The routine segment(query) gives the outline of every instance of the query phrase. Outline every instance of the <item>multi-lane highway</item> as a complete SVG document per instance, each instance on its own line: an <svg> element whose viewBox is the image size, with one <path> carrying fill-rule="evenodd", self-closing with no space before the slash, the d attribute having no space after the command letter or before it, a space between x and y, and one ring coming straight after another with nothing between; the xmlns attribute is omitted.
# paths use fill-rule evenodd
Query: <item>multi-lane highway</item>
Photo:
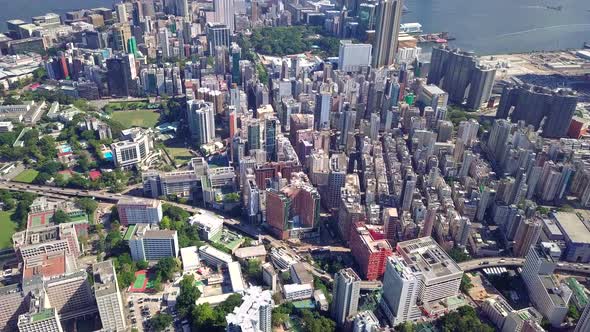
<svg viewBox="0 0 590 332"><path fill-rule="evenodd" d="M80 197L91 197L100 200L112 202L114 203L123 198L132 198L136 196L110 193L105 191L94 191L55 187L21 183L9 181L2 181L0 184L0 189L5 189L17 191L24 191L57 198ZM489 267L521 267L524 263L524 258L498 257L488 257L486 258L476 259L459 263L459 266L465 271L470 271L477 270ZM294 250L281 241L276 240L272 236L262 233L259 227L243 224L236 220L228 218L224 218L224 222L228 227L239 231L253 237L260 237L268 242L274 247L280 247L286 250L291 254L297 254ZM580 264L564 262L559 262L556 268L557 271L586 275L590 276L590 264ZM191 213L198 213L203 211L203 209L189 205L166 201L166 203L179 207ZM309 264L305 263L307 268L315 275L326 280L331 280L331 276L324 272L320 271ZM348 248L338 247L325 247L332 251L341 252L350 250Z"/></svg>
<svg viewBox="0 0 590 332"><path fill-rule="evenodd" d="M488 257L486 258L476 259L459 263L458 264L465 272L492 267L520 267L524 264L525 260L524 258L503 257ZM590 264L571 263L563 261L564 262L558 262L556 266L556 271L561 272L590 276Z"/></svg>
<svg viewBox="0 0 590 332"><path fill-rule="evenodd" d="M112 202L114 203L124 198L135 198L135 196L111 193L104 191L95 191L74 189L21 183L9 181L2 181L0 184L0 189L4 189L29 192L50 197L66 199L72 197L89 197L104 201ZM297 256L297 253L291 248L281 241L276 240L272 236L262 233L260 228L252 225L243 224L234 219L219 216L224 219L224 224L228 227L248 235L256 238L259 236L268 242L274 247L279 247L284 249L293 256ZM304 262L305 266L314 275L328 281L332 281L332 277L324 271L313 267L310 263ZM166 201L166 203L179 207L193 214L202 213L203 209L189 205ZM337 251L344 251L339 246ZM207 211L209 214L215 212Z"/></svg>

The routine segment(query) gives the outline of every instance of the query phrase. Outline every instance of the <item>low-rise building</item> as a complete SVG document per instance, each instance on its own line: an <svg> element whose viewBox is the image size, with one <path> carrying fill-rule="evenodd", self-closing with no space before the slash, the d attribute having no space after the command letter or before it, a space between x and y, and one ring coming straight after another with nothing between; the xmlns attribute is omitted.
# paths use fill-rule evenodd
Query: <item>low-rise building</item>
<svg viewBox="0 0 590 332"><path fill-rule="evenodd" d="M227 265L233 261L232 256L209 245L199 247L199 253L200 259L209 265L214 267Z"/></svg>
<svg viewBox="0 0 590 332"><path fill-rule="evenodd" d="M292 301L308 299L312 297L313 293L313 289L312 285L308 284L283 284L283 290L284 296L287 301Z"/></svg>
<svg viewBox="0 0 590 332"><path fill-rule="evenodd" d="M264 262L266 258L267 252L263 244L256 246L244 247L237 249L233 254L241 261L253 260L255 259L261 262Z"/></svg>
<svg viewBox="0 0 590 332"><path fill-rule="evenodd" d="M198 252L198 248L195 246L191 246L189 247L181 248L180 251L183 267L183 272L187 273L193 271L194 271L200 267L200 261Z"/></svg>

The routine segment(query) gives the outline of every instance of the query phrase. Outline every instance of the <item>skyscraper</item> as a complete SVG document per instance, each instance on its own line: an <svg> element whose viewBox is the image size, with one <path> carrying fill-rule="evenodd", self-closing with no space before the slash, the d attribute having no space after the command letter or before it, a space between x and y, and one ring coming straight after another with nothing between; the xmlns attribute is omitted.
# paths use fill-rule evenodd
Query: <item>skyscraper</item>
<svg viewBox="0 0 590 332"><path fill-rule="evenodd" d="M159 43L160 47L161 52L162 50L162 57L167 58L171 57L171 53L169 37L169 32L168 28L164 27L159 29L158 36Z"/></svg>
<svg viewBox="0 0 590 332"><path fill-rule="evenodd" d="M123 310L123 304L117 281L116 273L111 260L97 263L93 265L94 285L94 292L103 329L110 331L117 332L126 330L126 321Z"/></svg>
<svg viewBox="0 0 590 332"><path fill-rule="evenodd" d="M63 331L57 311L55 308L38 308L35 312L31 312L18 316L18 330L21 332L61 332Z"/></svg>
<svg viewBox="0 0 590 332"><path fill-rule="evenodd" d="M574 332L581 332L590 331L590 304L587 304L586 307L581 315L579 320L575 328Z"/></svg>
<svg viewBox="0 0 590 332"><path fill-rule="evenodd" d="M446 298L458 295L463 272L460 268L431 237L424 237L397 243L397 253L388 258L386 269L383 280L383 294L380 305L391 325L395 326L402 322L417 320L422 315L418 303L426 309L430 303L437 303Z"/></svg>
<svg viewBox="0 0 590 332"><path fill-rule="evenodd" d="M273 117L265 119L265 149L268 161L277 161L277 136L280 132L280 127L279 122L277 118L273 116Z"/></svg>
<svg viewBox="0 0 590 332"><path fill-rule="evenodd" d="M343 325L348 317L356 314L358 307L361 280L357 274L350 268L345 268L336 273L334 281L333 298L331 312L332 316L338 325Z"/></svg>
<svg viewBox="0 0 590 332"><path fill-rule="evenodd" d="M234 0L214 0L215 20L216 23L220 23L225 25L229 28L229 32L232 33L234 32L234 17L235 13L234 4Z"/></svg>
<svg viewBox="0 0 590 332"><path fill-rule="evenodd" d="M542 222L537 219L523 220L518 227L514 239L515 244L513 250L515 256L520 257L524 257L528 253L530 248L535 245L539 238L541 233L542 227Z"/></svg>
<svg viewBox="0 0 590 332"><path fill-rule="evenodd" d="M576 109L577 101L577 95L575 91L568 89L561 89L553 90L543 87L525 84L516 86L506 86L503 91L498 108L496 117L505 119L510 117L511 121L515 123L522 120L527 124L532 125L537 129L543 128L543 136L559 138L566 135L572 118Z"/></svg>
<svg viewBox="0 0 590 332"><path fill-rule="evenodd" d="M210 55L215 56L218 46L222 46L229 49L230 43L230 36L231 32L228 26L224 24L218 23L214 23L208 22L206 26L206 32L209 51Z"/></svg>
<svg viewBox="0 0 590 332"><path fill-rule="evenodd" d="M212 104L201 100L189 100L187 103L188 120L189 124L189 130L191 134L191 137L198 146L211 142L215 136L215 131L214 112Z"/></svg>
<svg viewBox="0 0 590 332"><path fill-rule="evenodd" d="M413 321L420 317L421 313L416 303L419 296L420 283L410 268L400 256L390 256L387 261L385 274L383 280L383 288L384 290L381 302L381 307L392 325L395 326L406 321Z"/></svg>
<svg viewBox="0 0 590 332"><path fill-rule="evenodd" d="M401 0L384 0L379 3L377 10L376 25L376 33L373 51L373 67L379 67L388 66L394 64L397 47L401 16L403 6Z"/></svg>
<svg viewBox="0 0 590 332"><path fill-rule="evenodd" d="M340 70L350 72L355 72L362 68L371 65L371 58L372 44L353 44L351 40L341 40L340 42L338 68Z"/></svg>
<svg viewBox="0 0 590 332"><path fill-rule="evenodd" d="M176 16L182 16L180 17L190 18L190 11L188 3L188 0L175 0L175 8Z"/></svg>
<svg viewBox="0 0 590 332"><path fill-rule="evenodd" d="M428 75L427 84L435 84L448 93L450 101L459 104L465 103L466 107L472 109L476 109L480 107L482 103L488 100L491 94L495 76L495 69L480 65L476 56L471 52L465 52L458 50L452 50L445 46L433 48L431 59L431 66Z"/></svg>
<svg viewBox="0 0 590 332"><path fill-rule="evenodd" d="M119 23L127 23L128 21L128 19L126 7L125 3L120 3L115 5L116 9L117 17Z"/></svg>

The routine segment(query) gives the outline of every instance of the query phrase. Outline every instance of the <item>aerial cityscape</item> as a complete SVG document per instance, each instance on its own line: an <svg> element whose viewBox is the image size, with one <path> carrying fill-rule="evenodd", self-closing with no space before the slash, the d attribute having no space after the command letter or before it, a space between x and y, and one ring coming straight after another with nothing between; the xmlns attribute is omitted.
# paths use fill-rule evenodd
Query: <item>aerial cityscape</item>
<svg viewBox="0 0 590 332"><path fill-rule="evenodd" d="M0 50L0 332L134 332L141 331L218 332L590 332L590 4L577 0L521 1L408 0L137 0L41 1L2 2Z"/></svg>

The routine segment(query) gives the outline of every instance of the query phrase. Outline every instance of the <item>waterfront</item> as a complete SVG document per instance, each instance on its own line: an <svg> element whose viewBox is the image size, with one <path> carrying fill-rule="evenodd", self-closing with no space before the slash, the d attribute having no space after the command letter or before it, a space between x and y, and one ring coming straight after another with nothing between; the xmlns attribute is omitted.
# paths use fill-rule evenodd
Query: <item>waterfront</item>
<svg viewBox="0 0 590 332"><path fill-rule="evenodd" d="M5 21L13 19L21 19L27 22L31 22L31 17L44 14L49 12L53 12L62 15L66 12L79 9L102 7L112 8L113 0L85 0L81 1L77 0L21 0L17 1L11 0L0 0L0 8L3 8L0 12L0 31L5 31L7 30Z"/></svg>
<svg viewBox="0 0 590 332"><path fill-rule="evenodd" d="M447 31L457 40L450 42L451 46L474 51L478 54L499 54L572 48L582 48L584 41L590 41L590 2L586 0L554 0L550 1L520 0L495 0L491 1L475 0L405 0L405 5L411 11L403 16L403 22L418 22L422 24L425 32L434 32ZM547 6L562 6L561 10L547 8Z"/></svg>

